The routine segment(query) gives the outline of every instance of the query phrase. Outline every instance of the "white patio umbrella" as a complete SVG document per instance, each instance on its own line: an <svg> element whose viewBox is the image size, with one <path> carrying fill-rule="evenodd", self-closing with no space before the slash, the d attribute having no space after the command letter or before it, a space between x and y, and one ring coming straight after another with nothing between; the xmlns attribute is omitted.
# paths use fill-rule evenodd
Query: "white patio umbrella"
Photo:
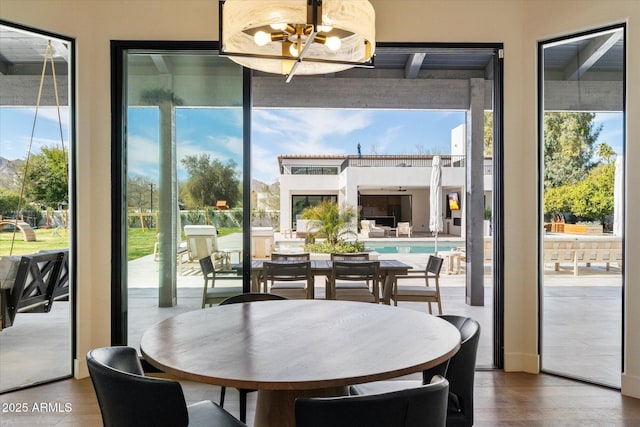
<svg viewBox="0 0 640 427"><path fill-rule="evenodd" d="M440 156L433 156L432 169L430 184L430 214L429 229L435 236L435 244L434 248L436 256L438 254L437 243L438 237L438 233L443 230L442 211L442 203L441 162Z"/></svg>
<svg viewBox="0 0 640 427"><path fill-rule="evenodd" d="M623 200L624 196L623 189L623 155L618 155L615 162L614 187L613 231L614 236L622 236L623 230Z"/></svg>

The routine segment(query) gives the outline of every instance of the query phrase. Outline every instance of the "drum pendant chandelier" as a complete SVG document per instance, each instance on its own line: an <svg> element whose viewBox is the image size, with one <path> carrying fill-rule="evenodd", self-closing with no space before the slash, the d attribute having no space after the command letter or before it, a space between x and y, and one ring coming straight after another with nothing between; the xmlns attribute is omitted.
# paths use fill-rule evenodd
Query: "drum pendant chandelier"
<svg viewBox="0 0 640 427"><path fill-rule="evenodd" d="M220 55L228 57L235 62L248 68L287 76L287 83L296 75L312 75L333 73L356 67L373 67L373 57L375 49L375 11L368 0L221 0L219 4L220 24Z"/></svg>

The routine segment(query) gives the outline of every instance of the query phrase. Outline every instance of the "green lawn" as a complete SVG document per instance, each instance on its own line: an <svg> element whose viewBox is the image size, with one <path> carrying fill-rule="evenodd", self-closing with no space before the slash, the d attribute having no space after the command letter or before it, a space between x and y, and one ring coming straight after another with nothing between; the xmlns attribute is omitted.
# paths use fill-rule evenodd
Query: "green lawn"
<svg viewBox="0 0 640 427"><path fill-rule="evenodd" d="M22 234L18 231L16 234L12 254L19 255L34 253L43 250L60 249L69 247L69 234L67 230L61 229L56 230L50 229L35 229L37 241L33 242L24 242ZM128 260L136 259L153 253L154 245L156 241L156 234L155 230L135 228L129 228L128 233ZM0 256L9 255L10 251L13 232L2 232L0 235ZM218 238L233 233L241 232L242 229L238 227L224 227L219 229Z"/></svg>

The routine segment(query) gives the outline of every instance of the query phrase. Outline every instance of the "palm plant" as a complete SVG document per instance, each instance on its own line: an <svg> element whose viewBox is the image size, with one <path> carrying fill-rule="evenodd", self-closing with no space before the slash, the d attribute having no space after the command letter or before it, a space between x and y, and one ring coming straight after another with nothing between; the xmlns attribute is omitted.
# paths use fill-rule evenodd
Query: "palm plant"
<svg viewBox="0 0 640 427"><path fill-rule="evenodd" d="M328 200L314 206L306 208L302 211L301 218L315 221L314 227L318 229L318 235L325 237L330 245L335 245L346 236L351 234L355 235L352 225L356 218L356 213L354 208L346 206L340 208L337 203Z"/></svg>

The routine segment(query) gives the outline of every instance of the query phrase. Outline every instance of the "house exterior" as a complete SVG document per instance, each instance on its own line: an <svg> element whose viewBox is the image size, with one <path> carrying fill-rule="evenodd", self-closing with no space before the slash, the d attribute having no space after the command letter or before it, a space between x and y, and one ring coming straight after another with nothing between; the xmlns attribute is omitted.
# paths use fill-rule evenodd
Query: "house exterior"
<svg viewBox="0 0 640 427"><path fill-rule="evenodd" d="M296 222L304 208L326 200L332 200L343 206L357 207L359 219L375 220L376 224L396 228L397 222L411 222L414 232L429 232L429 209L430 183L433 155L282 155L278 157L280 171L280 230L297 230ZM464 236L465 156L442 155L442 179L443 233ZM491 157L485 160L485 174L484 178L486 203L490 203L492 186ZM458 195L460 202L458 211L449 209L448 196Z"/></svg>
<svg viewBox="0 0 640 427"><path fill-rule="evenodd" d="M359 220L375 220L377 225L396 228L398 222L410 222L414 232L429 233L430 199L430 181L434 155L359 155L282 155L278 157L280 190L280 230L297 230L296 221L304 208L326 200L332 200L340 205L357 208ZM464 236L465 206L465 169L467 161L464 151L464 124L452 130L451 155L441 155L442 181L443 233L458 236ZM492 191L492 158L484 158L484 183L485 209L491 209ZM450 209L449 197L459 199L457 209Z"/></svg>

